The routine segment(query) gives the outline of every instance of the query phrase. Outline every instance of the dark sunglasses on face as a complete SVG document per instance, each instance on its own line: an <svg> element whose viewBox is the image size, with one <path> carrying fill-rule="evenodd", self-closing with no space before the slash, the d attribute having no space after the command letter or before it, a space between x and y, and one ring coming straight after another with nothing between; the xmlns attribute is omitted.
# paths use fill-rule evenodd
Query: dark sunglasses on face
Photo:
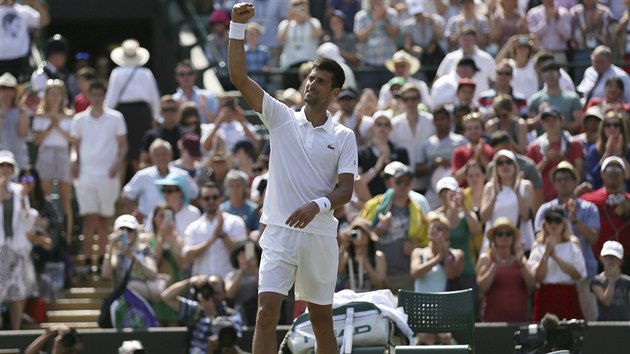
<svg viewBox="0 0 630 354"><path fill-rule="evenodd" d="M205 201L211 201L209 200L216 201L218 200L222 197L219 195L207 195L202 197L202 199Z"/></svg>
<svg viewBox="0 0 630 354"><path fill-rule="evenodd" d="M496 74L500 76L512 76L512 72L508 71L497 71Z"/></svg>
<svg viewBox="0 0 630 354"><path fill-rule="evenodd" d="M621 128L621 123L617 122L613 123L608 122L610 123L605 123L604 126L606 128L614 127L615 128Z"/></svg>
<svg viewBox="0 0 630 354"><path fill-rule="evenodd" d="M14 166L10 163L0 163L0 167L12 167Z"/></svg>
<svg viewBox="0 0 630 354"><path fill-rule="evenodd" d="M563 218L562 217L554 216L546 216L545 219L546 222L552 224L562 224L563 220Z"/></svg>
<svg viewBox="0 0 630 354"><path fill-rule="evenodd" d="M161 109L163 113L164 112L168 112L173 113L177 111L177 108L175 107L165 107Z"/></svg>
<svg viewBox="0 0 630 354"><path fill-rule="evenodd" d="M512 164L512 161L510 160L498 160L496 163L497 166L501 166L510 165Z"/></svg>
<svg viewBox="0 0 630 354"><path fill-rule="evenodd" d="M181 72L177 73L177 76L182 77L189 76L193 76L195 73L193 71L189 71L187 72Z"/></svg>
<svg viewBox="0 0 630 354"><path fill-rule="evenodd" d="M180 192L180 189L178 188L163 188L163 190L162 190L164 194L168 194L173 193Z"/></svg>
<svg viewBox="0 0 630 354"><path fill-rule="evenodd" d="M509 231L498 231L493 235L496 237L511 237L515 234L513 232Z"/></svg>

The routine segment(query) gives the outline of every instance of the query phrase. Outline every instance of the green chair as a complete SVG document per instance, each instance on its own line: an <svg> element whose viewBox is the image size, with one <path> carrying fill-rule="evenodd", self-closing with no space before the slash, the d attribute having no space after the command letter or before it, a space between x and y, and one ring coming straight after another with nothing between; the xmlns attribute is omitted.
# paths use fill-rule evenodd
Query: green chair
<svg viewBox="0 0 630 354"><path fill-rule="evenodd" d="M418 293L399 289L398 298L398 306L403 308L408 317L407 323L414 333L429 333L466 332L469 345L447 346L441 346L444 351L435 351L435 346L396 346L396 352L413 353L474 353L474 336L475 316L474 297L472 288L460 291L433 293Z"/></svg>

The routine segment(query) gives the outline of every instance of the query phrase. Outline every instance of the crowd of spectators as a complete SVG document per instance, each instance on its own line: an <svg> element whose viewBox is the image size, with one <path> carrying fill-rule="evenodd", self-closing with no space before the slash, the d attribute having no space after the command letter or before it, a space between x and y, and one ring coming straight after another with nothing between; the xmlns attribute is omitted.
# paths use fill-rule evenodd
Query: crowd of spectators
<svg viewBox="0 0 630 354"><path fill-rule="evenodd" d="M628 34L630 10L616 1L496 1L368 0L327 1L325 11L314 17L319 2L303 0L255 1L256 15L247 28L247 63L257 83L268 85L268 68L298 69L285 76L283 89L271 94L291 108L302 109L301 80L317 55L334 56L358 78L344 86L329 109L335 121L353 130L357 138L359 172L352 201L334 212L339 222L339 272L337 290L367 291L376 289L438 291L474 288L480 321L524 322L541 319L548 311L561 317L594 320L630 320L628 276L630 272L630 75ZM197 72L189 60L180 61L173 70L179 88L160 97L152 71L144 66L151 54L134 39L126 40L110 54L117 66L104 84L97 69L83 68L74 73L76 95L65 71L69 43L57 34L47 41L45 61L32 73L29 90L22 90L21 49L0 62L0 237L0 299L10 303L13 329L19 328L24 301L37 293L30 250L35 249L52 261L75 240L74 216L80 216L82 251L96 270L118 282L131 273L128 285L154 305L161 323L174 323L188 316L199 299L177 300L176 295L205 275L249 325L254 321L259 251L256 244L266 225L258 222L264 202L269 159L273 157L262 130L233 96L218 97L197 86ZM217 5L208 19L214 45L225 50L229 5ZM14 10L30 28L47 24L47 14L7 0L0 2L0 17ZM57 207L49 202L55 185L62 201ZM37 147L37 158L31 162L27 143ZM17 44L0 30L0 44ZM72 203L73 186L79 212Z"/></svg>

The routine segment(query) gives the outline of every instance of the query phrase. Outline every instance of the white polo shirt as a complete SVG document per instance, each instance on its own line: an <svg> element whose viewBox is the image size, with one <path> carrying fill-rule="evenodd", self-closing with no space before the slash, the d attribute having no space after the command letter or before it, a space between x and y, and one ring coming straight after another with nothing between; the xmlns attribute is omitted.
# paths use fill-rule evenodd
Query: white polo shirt
<svg viewBox="0 0 630 354"><path fill-rule="evenodd" d="M495 60L490 54L478 48L476 48L472 58L480 71L475 73L472 79L474 80L477 86L476 89L476 93L482 92L490 89L490 82L494 82L496 79L496 74L495 69L496 65ZM437 71L437 77L445 76L447 74L455 71L458 63L465 56L461 48L452 52L448 53L441 63ZM436 105L435 101L433 104Z"/></svg>
<svg viewBox="0 0 630 354"><path fill-rule="evenodd" d="M164 199L155 183L157 181L167 176L161 176L157 167L151 166L137 172L127 184L123 187L123 194L125 198L132 200L138 200L138 207L141 213L146 217L150 215L157 204L164 201ZM169 173L176 173L185 177L188 182L188 189L194 193L192 198L196 198L199 190L198 186L186 171L180 168L169 166Z"/></svg>
<svg viewBox="0 0 630 354"><path fill-rule="evenodd" d="M271 153L269 165L269 177L261 222L265 224L286 227L285 221L296 209L313 200L328 195L334 188L338 179L338 175L344 173L357 174L357 148L355 135L352 130L334 121L329 112L325 125L315 127L307 120L303 109L298 113L265 93L260 118L267 127L270 134ZM321 212L303 229L295 229L303 232L333 237L337 236L337 221L331 211Z"/></svg>
<svg viewBox="0 0 630 354"><path fill-rule="evenodd" d="M127 128L123 117L121 113L111 109L105 108L101 116L96 118L92 114L92 108L88 109L75 115L71 125L71 136L80 140L80 179L107 177L110 169L117 160L118 146L117 137L124 136L127 134Z"/></svg>
<svg viewBox="0 0 630 354"><path fill-rule="evenodd" d="M222 240L218 239L199 257L193 261L192 268L192 276L203 274L210 275L215 274L219 275L223 278L230 272L235 270L230 263L230 252ZM186 229L184 233L184 244L182 252L184 256L191 248L204 242L211 237L217 225L216 217L211 221L205 213L202 216L190 224ZM246 227L242 218L223 212L223 233L233 241L237 242L245 240L247 237Z"/></svg>

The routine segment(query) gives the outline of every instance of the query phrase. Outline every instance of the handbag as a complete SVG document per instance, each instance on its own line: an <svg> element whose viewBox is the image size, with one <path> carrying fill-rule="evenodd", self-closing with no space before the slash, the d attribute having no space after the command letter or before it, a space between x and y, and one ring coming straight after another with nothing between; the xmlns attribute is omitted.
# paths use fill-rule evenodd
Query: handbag
<svg viewBox="0 0 630 354"><path fill-rule="evenodd" d="M113 328L113 324L110 309L113 303L124 294L128 282L130 277L131 270L135 261L132 257L132 261L125 275L121 284L109 295L105 297L101 305L100 312L97 322L100 328Z"/></svg>

